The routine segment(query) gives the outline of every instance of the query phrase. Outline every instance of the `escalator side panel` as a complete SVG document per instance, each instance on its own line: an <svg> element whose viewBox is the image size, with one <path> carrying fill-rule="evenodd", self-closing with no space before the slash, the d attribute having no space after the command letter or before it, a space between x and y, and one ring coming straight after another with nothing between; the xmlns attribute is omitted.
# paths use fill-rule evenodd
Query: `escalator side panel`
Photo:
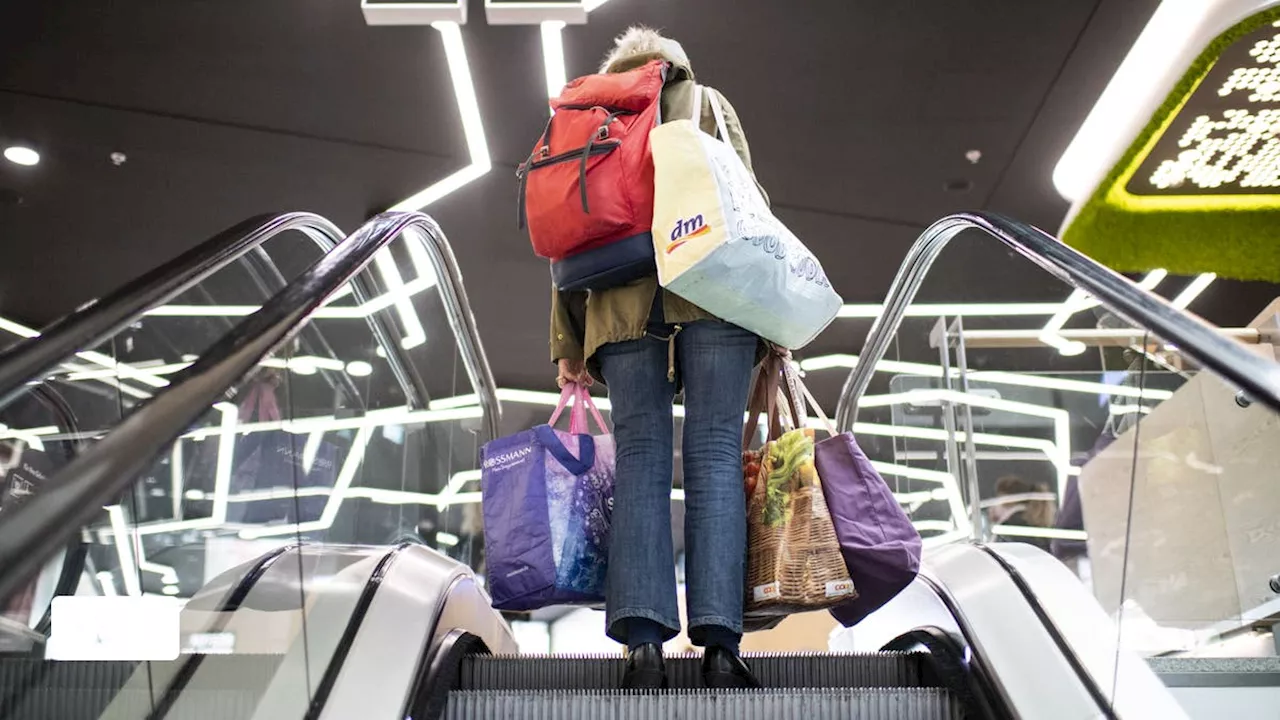
<svg viewBox="0 0 1280 720"><path fill-rule="evenodd" d="M833 651L859 653L869 653L876 652L906 633L919 627L937 627L957 638L962 636L961 629L953 615L924 578L917 577L909 586L882 607L865 618L854 627L842 629L831 638L830 646Z"/></svg>
<svg viewBox="0 0 1280 720"><path fill-rule="evenodd" d="M319 717L323 720L335 720L356 717L403 717L429 649L442 625L439 621L448 606L458 601L472 618L464 629L478 636L492 649L499 652L514 652L516 647L509 629L497 614L489 608L487 598L476 587L469 569L453 560L424 546L410 545L404 549L386 576L350 649ZM373 687L380 688L376 694L368 691Z"/></svg>
<svg viewBox="0 0 1280 720"><path fill-rule="evenodd" d="M1092 693L1088 679L1082 678L1044 625L1032 606L1002 566L979 548L967 544L939 548L928 555L922 570L923 577L934 586L961 628L964 638L991 677L1004 703L1015 715L1047 720L1110 716L1110 708L1100 705Z"/></svg>
<svg viewBox="0 0 1280 720"><path fill-rule="evenodd" d="M291 550L272 565L270 572L257 582L228 628L237 630L237 642L241 634L250 635L260 642L264 633L289 632L287 650L251 716L255 720L274 720L303 717L326 668L337 649L353 612L375 569L391 549L383 547L364 553L365 557L349 564L350 558L323 558L325 549L304 546ZM278 604L290 593L281 591L279 587L296 587L300 579L306 594L303 598L305 613L283 608ZM187 697L191 690L203 689L205 680L198 674L178 701L171 718L185 718L194 707ZM217 682L216 676L208 678L208 682Z"/></svg>
<svg viewBox="0 0 1280 720"><path fill-rule="evenodd" d="M1069 569L1043 550L1022 543L996 543L983 548L1016 575L1016 580L1025 585L1065 643L1071 648L1086 672L1108 697L1119 717L1186 718L1183 707L1146 662L1120 646L1120 636L1115 623Z"/></svg>
<svg viewBox="0 0 1280 720"><path fill-rule="evenodd" d="M917 688L847 689L806 689L778 690L765 693L738 691L677 691L653 694L599 691L581 693L559 692L507 692L459 691L451 694L444 720L549 720L561 718L625 718L629 720L670 720L676 718L698 718L702 720L844 720L850 718L875 718L879 720L962 720L961 709L943 690Z"/></svg>

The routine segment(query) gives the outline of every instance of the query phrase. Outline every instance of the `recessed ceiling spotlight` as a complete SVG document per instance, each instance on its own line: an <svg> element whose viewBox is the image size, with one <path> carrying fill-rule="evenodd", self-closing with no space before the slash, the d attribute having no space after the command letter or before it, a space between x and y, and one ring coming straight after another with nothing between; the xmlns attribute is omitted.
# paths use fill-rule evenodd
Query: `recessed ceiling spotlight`
<svg viewBox="0 0 1280 720"><path fill-rule="evenodd" d="M40 159L39 153L30 147L16 145L7 147L4 151L4 157L11 162L19 165L28 166L33 166L39 163Z"/></svg>
<svg viewBox="0 0 1280 720"><path fill-rule="evenodd" d="M982 152L977 149L971 149L965 153L965 158L972 164L978 164L982 157Z"/></svg>
<svg viewBox="0 0 1280 720"><path fill-rule="evenodd" d="M112 163L117 167L123 165L127 160L126 154L119 152L112 152L109 157Z"/></svg>

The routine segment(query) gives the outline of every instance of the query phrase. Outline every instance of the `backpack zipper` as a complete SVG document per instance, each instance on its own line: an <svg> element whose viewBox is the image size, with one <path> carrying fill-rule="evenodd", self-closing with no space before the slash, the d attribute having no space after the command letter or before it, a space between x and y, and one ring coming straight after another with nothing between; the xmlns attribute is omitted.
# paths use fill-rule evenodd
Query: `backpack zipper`
<svg viewBox="0 0 1280 720"><path fill-rule="evenodd" d="M558 109L581 111L588 111L598 108L604 110L605 112L617 115L636 115L640 112L614 106L595 104L574 104L572 105L561 105Z"/></svg>
<svg viewBox="0 0 1280 720"><path fill-rule="evenodd" d="M522 176L534 170L559 163L582 159L585 147L537 160L531 160L521 165L517 171L517 177ZM593 144L589 154L593 156L608 153L620 145L621 141L616 140Z"/></svg>
<svg viewBox="0 0 1280 720"><path fill-rule="evenodd" d="M621 145L621 140L612 140L593 144L588 153L586 147L577 149L539 160L529 160L521 164L517 169L516 175L519 180L518 192L519 196L517 221L520 229L525 228L526 216L526 186L529 172L556 164L573 161L583 161L592 156L602 155L611 152Z"/></svg>

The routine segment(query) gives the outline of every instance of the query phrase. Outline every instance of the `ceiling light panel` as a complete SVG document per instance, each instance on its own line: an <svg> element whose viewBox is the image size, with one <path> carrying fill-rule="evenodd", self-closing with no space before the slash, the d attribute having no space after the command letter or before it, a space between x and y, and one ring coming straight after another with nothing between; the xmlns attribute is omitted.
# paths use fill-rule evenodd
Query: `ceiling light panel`
<svg viewBox="0 0 1280 720"><path fill-rule="evenodd" d="M1136 397L1163 401L1173 396L1171 391L1108 384L1047 376L1001 371L969 371L968 376L972 382L978 382L1069 391L1103 396ZM877 372L908 374L942 378L942 366L902 361L883 360L875 366ZM858 356L834 354L806 359L799 364L807 372L837 369L854 369L859 361ZM955 378L960 376L959 368L952 368L951 373Z"/></svg>
<svg viewBox="0 0 1280 720"><path fill-rule="evenodd" d="M440 22L450 22L464 25L467 21L467 0L416 0L407 2L398 0L362 0L361 7L366 23L372 26L420 26Z"/></svg>
<svg viewBox="0 0 1280 720"><path fill-rule="evenodd" d="M24 146L10 146L4 149L4 156L9 162L23 166L33 166L38 164L40 160L40 156L38 152L31 148Z"/></svg>
<svg viewBox="0 0 1280 720"><path fill-rule="evenodd" d="M548 21L566 24L586 24L589 11L584 2L577 1L565 2L551 2L544 0L486 0L485 5L486 20L491 25L537 25Z"/></svg>
<svg viewBox="0 0 1280 720"><path fill-rule="evenodd" d="M1053 171L1053 183L1063 197L1078 205L1089 196L1139 133L1196 57L1215 36L1246 16L1274 4L1276 0L1164 0L1158 7L1096 103Z"/></svg>

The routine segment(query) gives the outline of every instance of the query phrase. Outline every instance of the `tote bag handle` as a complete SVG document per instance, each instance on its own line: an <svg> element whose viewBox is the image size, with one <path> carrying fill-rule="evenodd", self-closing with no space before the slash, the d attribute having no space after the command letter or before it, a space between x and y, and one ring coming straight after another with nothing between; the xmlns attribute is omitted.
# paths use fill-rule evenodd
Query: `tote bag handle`
<svg viewBox="0 0 1280 720"><path fill-rule="evenodd" d="M716 126L719 139L727 144L729 136L723 110L719 100L718 93L712 89L706 88L706 95L716 122ZM701 128L701 122L704 90L704 86L695 83L693 90L691 120L696 128Z"/></svg>
<svg viewBox="0 0 1280 720"><path fill-rule="evenodd" d="M558 404L548 423L554 427L571 401L573 405L570 415L570 424L569 433L574 434L589 434L590 428L586 416L588 412L595 421L602 434L608 434L609 430L605 424L603 418L594 403L587 388L577 383L570 383L565 385Z"/></svg>

